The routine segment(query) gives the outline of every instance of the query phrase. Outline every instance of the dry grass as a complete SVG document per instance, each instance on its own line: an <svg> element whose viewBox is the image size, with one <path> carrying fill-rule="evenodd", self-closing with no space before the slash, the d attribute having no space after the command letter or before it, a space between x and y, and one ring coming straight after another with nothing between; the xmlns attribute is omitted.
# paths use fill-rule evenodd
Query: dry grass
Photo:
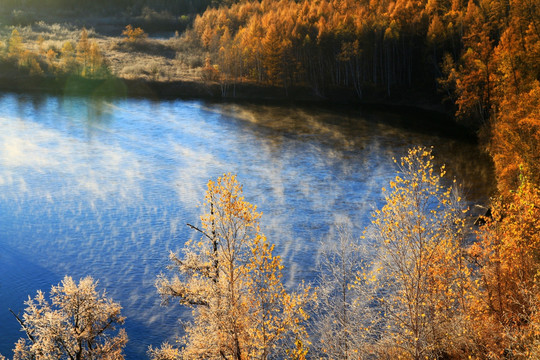
<svg viewBox="0 0 540 360"><path fill-rule="evenodd" d="M104 49L103 54L107 60L112 73L120 77L134 79L139 78L166 81L185 80L200 80L200 69L203 64L203 54L199 54L194 51L189 53L180 51L176 43L184 41L181 39L146 39L132 43L127 43L121 38L114 38L108 37L98 41L99 46Z"/></svg>
<svg viewBox="0 0 540 360"><path fill-rule="evenodd" d="M187 80L196 81L200 80L200 70L204 63L205 54L201 50L193 48L187 38L182 36L176 36L166 39L159 39L149 38L134 42L126 42L122 36L109 36L98 33L93 29L87 29L89 40L95 41L98 45L110 71L114 75L122 78L167 81ZM68 24L50 24L40 21L30 26L16 27L23 39L24 48L39 53L40 49L39 42L42 38L41 51L51 49L59 52L65 42L71 42L75 48L80 36L81 28ZM0 29L0 43L8 44L10 34L15 27L5 26Z"/></svg>

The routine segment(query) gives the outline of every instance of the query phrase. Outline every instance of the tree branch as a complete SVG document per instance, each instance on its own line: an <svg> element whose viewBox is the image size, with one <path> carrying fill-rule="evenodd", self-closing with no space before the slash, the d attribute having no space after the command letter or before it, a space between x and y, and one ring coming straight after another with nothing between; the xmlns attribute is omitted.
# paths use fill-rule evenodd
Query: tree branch
<svg viewBox="0 0 540 360"><path fill-rule="evenodd" d="M12 310L13 309L9 309L9 310L13 315L22 327L30 340L31 340L32 343L35 343L35 339L34 338L30 333L27 327L24 323L22 319L20 319L18 315L15 314Z"/></svg>
<svg viewBox="0 0 540 360"><path fill-rule="evenodd" d="M186 225L191 228L199 232L208 238L208 239L213 240L212 237L211 237L202 230L195 226L188 223Z"/></svg>

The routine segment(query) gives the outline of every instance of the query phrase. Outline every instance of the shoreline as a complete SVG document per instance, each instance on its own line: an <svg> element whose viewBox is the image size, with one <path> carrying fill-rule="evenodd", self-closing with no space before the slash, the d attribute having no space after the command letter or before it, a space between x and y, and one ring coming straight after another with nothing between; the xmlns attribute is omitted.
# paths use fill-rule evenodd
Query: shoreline
<svg viewBox="0 0 540 360"><path fill-rule="evenodd" d="M436 98L433 94L410 91L406 94L398 93L391 98L374 91L369 98L358 99L352 90L343 88L326 90L326 96L315 95L310 87L297 86L286 89L280 87L244 82L229 86L224 96L220 84L215 82L209 83L190 80L160 81L141 79L127 79L115 77L100 79L91 79L78 76L49 77L44 76L33 76L16 74L12 76L0 76L0 92L32 93L89 97L126 98L138 98L152 100L198 100L214 102L296 106L318 106L322 108L331 108L336 111L346 111L362 109L369 109L377 111L395 111L405 115L409 118L420 115L418 121L414 119L398 126L411 126L420 130L448 132L448 135L464 138L470 141L478 141L476 129L467 127L456 121L451 111L440 102L436 103ZM429 115L437 117L437 123L427 122L421 120ZM427 129L420 129L423 125Z"/></svg>

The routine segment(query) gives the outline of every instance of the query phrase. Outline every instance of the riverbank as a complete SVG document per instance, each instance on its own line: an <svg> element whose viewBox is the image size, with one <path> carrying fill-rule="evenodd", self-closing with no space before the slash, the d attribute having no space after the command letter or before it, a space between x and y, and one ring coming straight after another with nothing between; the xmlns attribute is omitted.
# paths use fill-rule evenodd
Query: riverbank
<svg viewBox="0 0 540 360"><path fill-rule="evenodd" d="M451 109L445 108L441 101L437 102L437 97L428 93L412 92L395 93L392 97L372 91L369 96L359 100L349 89L328 89L324 95L316 94L308 87L292 87L287 89L245 82L237 84L230 84L226 87L221 83L190 80L161 81L144 79L127 79L112 77L101 79L90 79L78 76L63 76L59 77L22 75L14 73L10 76L0 76L0 90L5 92L34 93L74 96L120 98L143 98L154 100L194 99L215 102L263 104L268 105L318 106L322 108L330 108L339 112L348 112L360 109L367 109L385 111L392 110L406 115L403 119L393 125L427 133L436 133L442 136L458 137L474 143L478 140L476 130L465 126L456 122Z"/></svg>
<svg viewBox="0 0 540 360"><path fill-rule="evenodd" d="M351 89L343 88L329 88L320 93L316 93L308 86L295 86L286 88L248 82L224 84L218 82L198 81L193 79L179 80L153 80L142 78L125 78L112 76L107 78L95 79L73 75L59 76L34 76L17 73L15 68L8 74L0 74L0 90L20 92L37 92L89 96L115 96L142 97L162 99L188 98L220 100L249 101L291 102L352 105L361 104L408 107L448 114L450 110L441 103L440 98L427 92L412 91L402 92L396 91L390 96L374 89L370 89L369 94L359 99Z"/></svg>
<svg viewBox="0 0 540 360"><path fill-rule="evenodd" d="M310 88L297 86L286 89L278 87L245 82L237 84L229 84L224 90L224 85L219 83L189 80L162 81L143 79L127 79L112 77L101 79L90 79L78 76L32 76L13 73L9 76L0 76L0 90L5 92L34 93L74 96L124 98L146 98L152 100L196 99L217 102L248 103L280 105L291 105L331 107L338 111L359 108L382 110L392 110L409 115L410 122L397 126L412 126L422 131L447 132L451 134L476 139L476 131L455 122L451 109L445 107L436 96L426 93L415 92L399 93L389 96L372 91L370 96L360 99L348 89L326 89L325 95L315 94ZM424 120L436 118L436 122ZM419 120L413 120L416 116Z"/></svg>

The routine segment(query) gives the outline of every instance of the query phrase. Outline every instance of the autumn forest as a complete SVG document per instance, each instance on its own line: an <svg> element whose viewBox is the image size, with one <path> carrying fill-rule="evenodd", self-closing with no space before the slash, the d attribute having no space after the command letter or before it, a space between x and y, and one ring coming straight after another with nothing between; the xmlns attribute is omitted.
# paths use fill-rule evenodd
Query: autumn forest
<svg viewBox="0 0 540 360"><path fill-rule="evenodd" d="M176 97L176 90L215 100L273 100L359 107L368 104L425 108L442 113L472 136L493 163L495 190L483 215L472 220L459 186L438 163L436 147L414 146L395 161L395 178L381 186L383 205L371 212L371 223L359 235L343 224L336 224L336 241L321 245L317 279L312 283L302 282L292 287L284 281L285 264L273 242L262 230L267 219L245 196L240 177L228 172L208 181L199 209L202 217L187 224L194 235L179 252L170 252L168 266L154 279L157 297L167 306L180 305L190 313L190 321L182 323L182 338L147 349L147 357L156 360L193 359L540 359L540 5L535 0L243 0L235 1L139 0L97 1L82 6L71 0L27 1L23 10L16 0L0 5L0 80L4 91L67 93L68 84L80 95ZM107 296L90 275L77 281L67 275L60 283L29 297L22 312L10 311L21 330L21 338L13 347L13 359L121 359L130 334L123 329L122 305ZM112 13L119 14L113 22L101 21Z"/></svg>

